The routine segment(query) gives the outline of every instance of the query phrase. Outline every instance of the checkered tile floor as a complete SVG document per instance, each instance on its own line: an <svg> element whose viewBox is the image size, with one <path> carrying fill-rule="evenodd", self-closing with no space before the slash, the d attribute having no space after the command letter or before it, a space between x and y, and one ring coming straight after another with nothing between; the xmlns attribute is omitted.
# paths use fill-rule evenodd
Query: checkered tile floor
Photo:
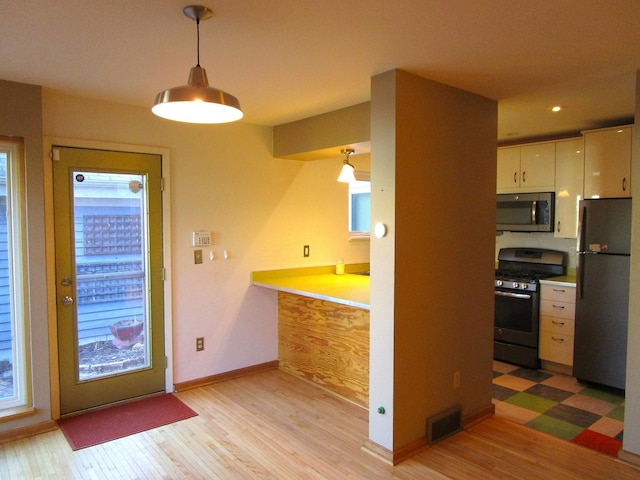
<svg viewBox="0 0 640 480"><path fill-rule="evenodd" d="M493 370L493 401L496 411L496 415L604 453L615 456L622 445L624 410L624 397L619 394L578 383L575 378L539 370L534 370L494 361Z"/></svg>

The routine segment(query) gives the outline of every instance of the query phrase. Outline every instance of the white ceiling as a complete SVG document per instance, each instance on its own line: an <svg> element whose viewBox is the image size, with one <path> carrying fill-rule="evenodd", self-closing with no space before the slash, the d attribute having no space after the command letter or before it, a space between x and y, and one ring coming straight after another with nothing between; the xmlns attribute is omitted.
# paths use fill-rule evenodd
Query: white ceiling
<svg viewBox="0 0 640 480"><path fill-rule="evenodd" d="M640 67L640 0L201 0L214 10L214 18L201 23L201 65L206 68L211 85L238 96L246 116L243 121L273 126L370 100L370 77L388 70L398 68L499 101L499 142L562 134L627 121L633 118L635 99L635 73ZM150 107L158 91L186 83L189 69L196 64L196 24L181 13L189 0L0 0L0 75L2 79L41 85L68 94ZM567 107L565 111L553 115L548 108L556 103Z"/></svg>

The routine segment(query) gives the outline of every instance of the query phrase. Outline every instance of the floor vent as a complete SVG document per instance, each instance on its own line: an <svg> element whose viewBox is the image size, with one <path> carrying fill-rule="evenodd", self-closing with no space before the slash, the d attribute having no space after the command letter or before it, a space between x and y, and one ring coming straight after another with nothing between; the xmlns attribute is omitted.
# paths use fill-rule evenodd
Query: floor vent
<svg viewBox="0 0 640 480"><path fill-rule="evenodd" d="M429 444L435 443L461 430L461 405L457 405L427 419L427 437Z"/></svg>

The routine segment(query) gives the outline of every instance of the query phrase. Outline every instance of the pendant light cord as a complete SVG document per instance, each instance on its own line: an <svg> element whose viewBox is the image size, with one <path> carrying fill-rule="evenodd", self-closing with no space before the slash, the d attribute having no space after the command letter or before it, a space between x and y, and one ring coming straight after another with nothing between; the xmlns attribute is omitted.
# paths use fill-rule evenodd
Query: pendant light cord
<svg viewBox="0 0 640 480"><path fill-rule="evenodd" d="M199 32L200 18L198 17L196 18L197 32L197 66L200 67L200 37Z"/></svg>

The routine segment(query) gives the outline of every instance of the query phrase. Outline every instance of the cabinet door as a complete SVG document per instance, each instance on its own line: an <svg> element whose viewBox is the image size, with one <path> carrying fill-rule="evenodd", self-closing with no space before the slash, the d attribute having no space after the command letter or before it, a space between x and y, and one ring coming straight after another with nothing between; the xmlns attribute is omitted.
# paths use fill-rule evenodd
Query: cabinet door
<svg viewBox="0 0 640 480"><path fill-rule="evenodd" d="M556 156L555 169L556 173L555 202L556 207L555 214L555 225L554 236L558 238L577 238L577 233L579 200L583 198L584 164L584 138L558 142L556 142Z"/></svg>
<svg viewBox="0 0 640 480"><path fill-rule="evenodd" d="M631 197L631 135L632 131L631 126L595 131L585 133L585 165L584 194L585 198L608 198Z"/></svg>
<svg viewBox="0 0 640 480"><path fill-rule="evenodd" d="M546 191L550 192L555 190L555 143L543 143L539 144L525 145L521 147L520 162L521 181L520 182L521 191L536 192Z"/></svg>
<svg viewBox="0 0 640 480"><path fill-rule="evenodd" d="M512 193L519 190L520 182L520 147L510 147L506 148L502 148L497 150L497 193Z"/></svg>

